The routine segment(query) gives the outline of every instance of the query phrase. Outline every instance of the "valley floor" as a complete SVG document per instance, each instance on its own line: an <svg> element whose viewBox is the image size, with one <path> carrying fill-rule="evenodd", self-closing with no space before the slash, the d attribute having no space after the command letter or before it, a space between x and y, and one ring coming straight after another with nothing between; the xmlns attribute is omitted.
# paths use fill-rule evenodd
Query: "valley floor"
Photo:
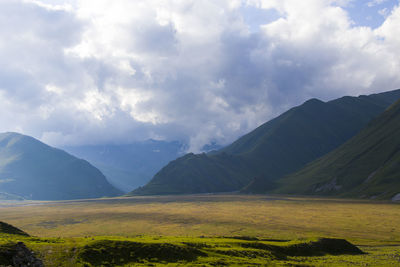
<svg viewBox="0 0 400 267"><path fill-rule="evenodd" d="M94 251L114 251L110 248L129 247L135 251L144 251L146 257L113 254L101 264L105 266L121 265L121 266L158 264L181 265L209 265L219 266L223 264L235 265L289 265L322 266L331 265L344 266L348 265L375 266L400 265L400 205L387 202L317 198L271 196L223 195L193 195L183 196L136 197L54 202L0 202L0 220L11 224L38 238L0 235L0 253L2 244L19 240L23 242L40 256L48 266L76 266L83 263L95 266L101 263L90 261ZM353 255L318 250L314 253L293 252L292 246L312 249L318 237L345 239L367 254ZM185 254L194 256L191 258L175 258L171 260L160 255L150 258L152 249L174 255L183 249ZM86 259L81 255L90 255Z"/></svg>

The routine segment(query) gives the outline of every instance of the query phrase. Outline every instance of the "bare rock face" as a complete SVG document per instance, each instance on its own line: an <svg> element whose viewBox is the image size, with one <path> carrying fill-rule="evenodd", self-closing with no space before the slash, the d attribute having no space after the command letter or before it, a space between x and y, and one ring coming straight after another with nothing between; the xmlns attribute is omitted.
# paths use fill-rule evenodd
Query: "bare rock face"
<svg viewBox="0 0 400 267"><path fill-rule="evenodd" d="M14 266L23 267L27 266L36 267L44 267L44 266L41 260L36 258L32 252L26 247L24 243L20 242L18 242L15 246L16 253L13 257L13 260Z"/></svg>
<svg viewBox="0 0 400 267"><path fill-rule="evenodd" d="M24 243L20 242L14 244L9 244L2 248L0 255L0 259L6 260L6 262L0 262L0 266L26 267L44 267L43 262L39 259L36 258L32 251L27 248Z"/></svg>
<svg viewBox="0 0 400 267"><path fill-rule="evenodd" d="M316 192L324 192L339 191L342 187L342 186L337 184L337 178L335 178L330 181L331 182L324 183L320 183L314 186L313 191Z"/></svg>
<svg viewBox="0 0 400 267"><path fill-rule="evenodd" d="M392 199L392 201L400 202L400 193L399 193L395 195Z"/></svg>

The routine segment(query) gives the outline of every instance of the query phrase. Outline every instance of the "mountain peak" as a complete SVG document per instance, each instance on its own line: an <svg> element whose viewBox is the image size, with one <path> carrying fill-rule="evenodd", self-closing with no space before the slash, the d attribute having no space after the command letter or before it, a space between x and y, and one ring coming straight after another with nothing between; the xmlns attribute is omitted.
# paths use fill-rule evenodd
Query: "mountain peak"
<svg viewBox="0 0 400 267"><path fill-rule="evenodd" d="M325 102L316 98L312 98L304 102L304 104L321 104L325 103Z"/></svg>
<svg viewBox="0 0 400 267"><path fill-rule="evenodd" d="M62 150L51 147L32 137L14 132L0 133L0 191L27 199L44 200L54 200L84 198L88 198L117 195L121 192L110 185L103 174L97 169L84 160L79 159Z"/></svg>

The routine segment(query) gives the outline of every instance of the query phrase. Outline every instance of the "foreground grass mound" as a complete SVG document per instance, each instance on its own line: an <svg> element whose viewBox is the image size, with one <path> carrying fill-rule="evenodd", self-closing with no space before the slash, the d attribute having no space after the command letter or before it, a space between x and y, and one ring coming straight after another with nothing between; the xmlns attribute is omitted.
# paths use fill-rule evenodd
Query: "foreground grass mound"
<svg viewBox="0 0 400 267"><path fill-rule="evenodd" d="M0 221L0 234L10 234L19 235L28 236L28 234L21 230L9 224Z"/></svg>
<svg viewBox="0 0 400 267"><path fill-rule="evenodd" d="M36 257L35 253L26 246L21 240L33 239L25 232L7 223L0 221L0 266L21 266L42 267L44 266L42 261Z"/></svg>
<svg viewBox="0 0 400 267"><path fill-rule="evenodd" d="M104 266L153 266L157 265L180 266L184 265L193 266L227 266L233 265L237 266L278 265L288 265L302 263L312 263L319 262L324 263L326 259L333 263L348 260L365 255L359 248L343 239L333 239L329 238L294 240L290 241L284 240L267 240L255 238L227 237L214 238L208 237L159 237L143 236L130 238L126 237L93 237L59 238L40 238L21 235L3 234L0 238L0 266L21 266L14 262L30 263L30 266L72 266L81 267Z"/></svg>
<svg viewBox="0 0 400 267"><path fill-rule="evenodd" d="M289 256L320 256L328 254L333 255L354 255L365 254L359 248L344 239L322 238L315 241L307 242L291 245L292 246L283 247L283 253Z"/></svg>
<svg viewBox="0 0 400 267"><path fill-rule="evenodd" d="M299 242L300 243L290 243L286 245L275 245L257 242L255 243L243 243L242 246L246 248L251 248L270 251L278 258L282 259L286 259L287 256L312 256L335 255L356 255L365 254L359 248L344 239L324 238L319 239Z"/></svg>
<svg viewBox="0 0 400 267"><path fill-rule="evenodd" d="M94 266L112 266L138 262L141 263L145 261L162 262L166 262L164 263L183 261L189 262L194 261L200 256L206 256L207 254L195 248L166 243L145 243L126 241L100 240L84 246L77 256L84 263Z"/></svg>
<svg viewBox="0 0 400 267"><path fill-rule="evenodd" d="M228 239L219 238L221 239L205 240L193 239L191 243L185 241L177 243L154 243L110 240L101 240L92 242L84 246L78 254L78 258L82 264L90 266L112 266L139 263L154 262L167 264L168 263L188 263L197 261L199 257L203 257L203 262L212 255L219 254L218 258L231 257L231 260L236 257L238 262L244 259L254 259L271 261L278 260L286 260L290 257L297 256L305 256L309 257L313 256L336 255L357 255L364 254L361 250L349 242L343 239L322 238L314 240L292 241L287 242L251 240L241 240L237 237L235 241ZM174 242L173 238L170 242Z"/></svg>

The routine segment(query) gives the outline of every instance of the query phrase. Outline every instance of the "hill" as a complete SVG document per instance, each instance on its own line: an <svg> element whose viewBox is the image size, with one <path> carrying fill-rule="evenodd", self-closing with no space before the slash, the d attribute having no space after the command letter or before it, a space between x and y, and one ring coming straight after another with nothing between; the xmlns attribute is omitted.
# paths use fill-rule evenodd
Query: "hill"
<svg viewBox="0 0 400 267"><path fill-rule="evenodd" d="M226 192L240 190L251 193L264 193L275 188L275 180L300 169L310 162L333 150L355 135L375 117L400 98L400 90L388 92L366 96L352 97L347 96L327 102L312 99L297 107L293 108L242 137L230 145L213 153L196 155L189 154L171 162L155 175L147 185L132 192L137 195L156 194Z"/></svg>
<svg viewBox="0 0 400 267"><path fill-rule="evenodd" d="M7 223L0 221L0 234L9 234L18 235L29 236L28 234L21 230Z"/></svg>
<svg viewBox="0 0 400 267"><path fill-rule="evenodd" d="M361 197L397 200L400 195L400 106L400 100L381 115L372 121L369 125L353 138L335 150L319 159L311 163L297 173L288 176L279 181L280 188L275 192L284 193L309 194L328 195L338 195L348 197Z"/></svg>
<svg viewBox="0 0 400 267"><path fill-rule="evenodd" d="M62 147L68 152L80 158L86 159L103 173L111 184L123 191L128 192L147 183L159 170L169 162L182 155L183 145L179 142L171 142L151 140L140 142L136 142L131 144L111 145L98 145L74 146Z"/></svg>
<svg viewBox="0 0 400 267"><path fill-rule="evenodd" d="M2 133L0 136L0 191L12 195L16 195L26 199L41 200L54 200L88 198L94 198L106 196L115 196L122 193L107 182L105 177L101 172L86 161L77 158L61 150L49 146L31 137L15 133Z"/></svg>

